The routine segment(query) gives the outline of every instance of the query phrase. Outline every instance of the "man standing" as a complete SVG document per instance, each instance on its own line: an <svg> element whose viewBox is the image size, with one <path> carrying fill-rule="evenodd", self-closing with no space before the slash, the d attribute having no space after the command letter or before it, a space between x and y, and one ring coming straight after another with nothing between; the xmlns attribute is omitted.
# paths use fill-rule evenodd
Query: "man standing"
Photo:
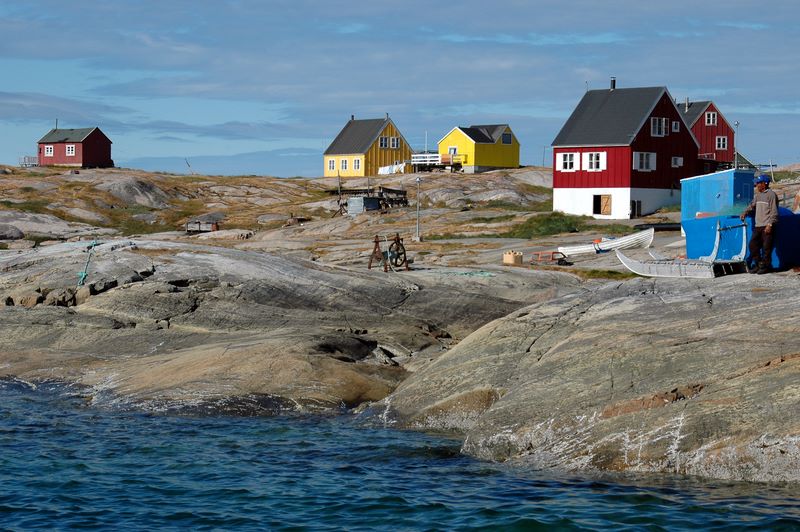
<svg viewBox="0 0 800 532"><path fill-rule="evenodd" d="M749 244L750 258L748 269L749 273L765 274L772 270L771 259L774 239L776 235L778 216L778 199L776 194L773 190L769 189L770 177L765 174L760 174L754 181L756 188L753 200L740 217L743 222L748 215L755 213L754 230Z"/></svg>

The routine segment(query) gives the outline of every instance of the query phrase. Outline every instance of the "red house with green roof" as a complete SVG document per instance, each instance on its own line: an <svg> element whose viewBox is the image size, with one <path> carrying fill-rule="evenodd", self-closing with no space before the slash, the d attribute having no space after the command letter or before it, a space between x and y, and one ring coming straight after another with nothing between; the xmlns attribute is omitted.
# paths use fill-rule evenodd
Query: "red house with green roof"
<svg viewBox="0 0 800 532"><path fill-rule="evenodd" d="M114 163L111 157L111 147L112 141L97 127L92 128L72 129L52 129L38 141L38 160L39 166L64 166L88 168L92 167L99 168L113 167Z"/></svg>

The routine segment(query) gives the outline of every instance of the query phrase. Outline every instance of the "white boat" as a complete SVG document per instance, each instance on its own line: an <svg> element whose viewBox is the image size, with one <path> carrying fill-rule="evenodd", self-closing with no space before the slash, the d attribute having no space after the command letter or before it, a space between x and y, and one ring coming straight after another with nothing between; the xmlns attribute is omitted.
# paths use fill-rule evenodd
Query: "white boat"
<svg viewBox="0 0 800 532"><path fill-rule="evenodd" d="M643 231L617 238L610 238L589 244L573 246L565 246L557 247L558 251L569 257L580 254L595 254L618 249L643 248L648 248L652 243L654 236L654 228L650 228Z"/></svg>
<svg viewBox="0 0 800 532"><path fill-rule="evenodd" d="M638 275L648 277L657 277L704 278L713 278L726 275L746 272L745 262L737 260L710 261L694 259L668 259L656 254L650 253L654 260L641 261L630 258L625 255L619 250L615 250L616 256L627 269Z"/></svg>

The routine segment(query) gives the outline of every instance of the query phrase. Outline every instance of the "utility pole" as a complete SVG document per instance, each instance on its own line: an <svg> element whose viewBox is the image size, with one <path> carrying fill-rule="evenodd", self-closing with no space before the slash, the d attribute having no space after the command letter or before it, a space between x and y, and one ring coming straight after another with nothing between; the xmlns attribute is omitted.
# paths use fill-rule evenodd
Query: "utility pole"
<svg viewBox="0 0 800 532"><path fill-rule="evenodd" d="M421 179L418 175L416 178L417 189L416 206L416 233L413 239L416 242L421 242L420 225L420 187Z"/></svg>
<svg viewBox="0 0 800 532"><path fill-rule="evenodd" d="M738 150L737 146L738 138L738 128L740 124L738 120L734 122L735 129L734 146L734 169L738 169Z"/></svg>

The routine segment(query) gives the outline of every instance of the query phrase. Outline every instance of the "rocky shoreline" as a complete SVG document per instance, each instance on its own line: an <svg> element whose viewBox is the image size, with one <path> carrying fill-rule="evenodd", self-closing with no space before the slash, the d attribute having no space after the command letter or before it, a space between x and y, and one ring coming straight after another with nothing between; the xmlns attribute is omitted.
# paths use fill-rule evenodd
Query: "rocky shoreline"
<svg viewBox="0 0 800 532"><path fill-rule="evenodd" d="M366 268L374 234L401 231L407 235L414 223L413 211L322 219L283 228L219 232L199 238L176 232L122 238L112 229L64 221L52 215L2 211L1 222L41 234L39 241L0 249L0 377L35 383L56 380L76 385L90 402L151 411L197 414L266 415L289 412L357 413L364 421L404 429L446 431L463 437L463 452L482 459L510 461L523 467L581 471L655 472L757 482L800 481L800 340L796 319L800 305L796 271L760 276L738 275L708 280L632 278L613 270L620 267L608 254L578 260L572 267L503 267L502 252L552 249L557 243L590 241L592 234L566 234L532 240L488 238L485 234L536 215L465 209L459 197L468 189L474 198L501 181L510 189L514 179L496 177L482 189L476 182L439 188L455 191L422 211L426 232L471 231L483 237L407 243L413 269L396 273ZM164 216L170 202L185 201L151 186L141 190L107 189L153 205L151 217ZM656 246L669 255L681 241L678 233L657 238ZM309 184L281 183L303 193L302 201L321 204ZM520 180L523 201L530 201L529 181ZM251 203L261 190L248 184L246 199ZM78 273L87 269L86 286L77 287ZM56 175L47 186L61 186ZM229 195L241 189L226 185Z"/></svg>

